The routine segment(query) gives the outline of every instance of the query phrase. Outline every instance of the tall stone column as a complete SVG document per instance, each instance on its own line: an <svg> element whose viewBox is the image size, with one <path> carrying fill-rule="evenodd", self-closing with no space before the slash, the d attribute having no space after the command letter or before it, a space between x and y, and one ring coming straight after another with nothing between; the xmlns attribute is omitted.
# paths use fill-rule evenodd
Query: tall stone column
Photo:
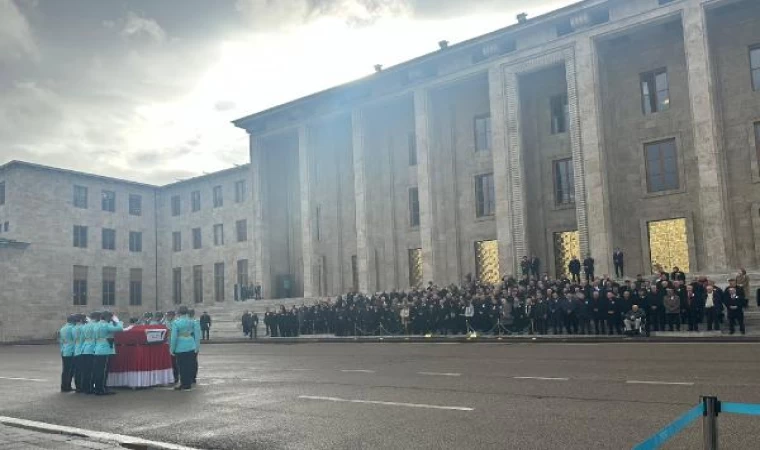
<svg viewBox="0 0 760 450"><path fill-rule="evenodd" d="M517 256L514 251L510 194L509 157L508 151L507 132L505 82L502 68L498 66L490 68L488 74L492 140L492 151L494 172L497 234L499 249L499 267L502 275L517 273Z"/></svg>
<svg viewBox="0 0 760 450"><path fill-rule="evenodd" d="M418 193L420 220L420 229L422 253L423 279L423 285L430 281L436 281L436 257L434 233L435 229L433 194L431 175L431 149L430 100L428 90L418 89L414 93L415 133L416 138L418 181Z"/></svg>
<svg viewBox="0 0 760 450"><path fill-rule="evenodd" d="M683 10L683 27L685 51L688 75L689 98L692 117L693 137L693 144L699 168L699 211L702 233L701 240L704 248L705 258L698 270L723 271L729 267L729 235L730 215L727 208L728 204L721 156L720 133L714 101L714 83L709 53L705 12L698 2L690 1Z"/></svg>
<svg viewBox="0 0 760 450"><path fill-rule="evenodd" d="M528 241L526 225L527 221L525 208L526 202L526 193L524 188L525 172L522 139L518 73L511 70L520 69L512 66L509 71L504 72L504 94L506 106L506 129L507 161L509 189L508 197L509 205L509 213L511 217L511 234L515 261L529 255ZM515 263L513 274L519 269Z"/></svg>
<svg viewBox="0 0 760 450"><path fill-rule="evenodd" d="M566 56L566 79L568 87L569 114L573 164L575 180L575 202L581 254L581 261L589 252L595 260L595 273L599 275L610 274L612 249L611 240L611 221L605 165L605 159L600 127L601 113L598 90L597 67L597 57L593 40L589 37L581 37L576 43L575 52Z"/></svg>
<svg viewBox="0 0 760 450"><path fill-rule="evenodd" d="M357 109L352 112L352 143L354 174L354 182L357 241L357 266L359 286L359 291L363 293L369 292L369 266L370 250L368 234L366 194L367 187L366 183L365 140L363 111Z"/></svg>
<svg viewBox="0 0 760 450"><path fill-rule="evenodd" d="M298 127L298 145L299 163L301 222L302 236L303 283L303 297L314 297L314 270L313 259L314 248L312 224L313 220L312 195L310 169L311 165L310 150L310 127L306 123Z"/></svg>
<svg viewBox="0 0 760 450"><path fill-rule="evenodd" d="M251 178L252 182L253 210L254 221L253 226L254 254L254 284L260 285L262 289L262 298L269 298L271 294L271 278L268 224L266 212L267 200L267 178L266 159L261 141L255 135L249 135L250 143Z"/></svg>

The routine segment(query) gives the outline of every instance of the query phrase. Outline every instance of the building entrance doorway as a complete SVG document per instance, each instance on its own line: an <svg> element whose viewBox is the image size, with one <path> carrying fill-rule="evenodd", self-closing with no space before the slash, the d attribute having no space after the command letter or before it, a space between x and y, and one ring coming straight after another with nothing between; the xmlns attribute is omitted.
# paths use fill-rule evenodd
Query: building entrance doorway
<svg viewBox="0 0 760 450"><path fill-rule="evenodd" d="M650 254L650 268L653 274L662 271L671 272L673 267L677 267L683 272L687 274L690 270L688 239L686 219L682 218L647 222Z"/></svg>
<svg viewBox="0 0 760 450"><path fill-rule="evenodd" d="M555 266L556 274L558 278L571 278L568 266L573 257L583 258L580 254L579 235L578 230L573 231L557 232L553 235L554 246Z"/></svg>
<svg viewBox="0 0 760 450"><path fill-rule="evenodd" d="M482 282L493 284L499 283L500 279L499 256L498 241L493 240L481 241L475 242L475 248L476 270L477 278Z"/></svg>

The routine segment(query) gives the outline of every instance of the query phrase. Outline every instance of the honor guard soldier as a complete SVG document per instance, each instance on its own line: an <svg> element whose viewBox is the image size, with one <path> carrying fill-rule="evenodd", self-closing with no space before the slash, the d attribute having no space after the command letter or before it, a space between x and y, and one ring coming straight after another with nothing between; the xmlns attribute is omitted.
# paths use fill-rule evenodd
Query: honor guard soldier
<svg viewBox="0 0 760 450"><path fill-rule="evenodd" d="M77 316L71 315L67 317L67 322L59 331L59 341L62 360L61 388L61 392L72 392L71 386L74 373L74 363L73 365L75 343L74 334L74 329Z"/></svg>
<svg viewBox="0 0 760 450"><path fill-rule="evenodd" d="M189 390L192 386L192 367L194 355L196 351L196 343L194 335L195 325L193 320L188 317L188 308L182 305L179 309L179 317L172 322L170 340L170 351L172 355L176 357L180 379L180 386L175 387L175 390Z"/></svg>
<svg viewBox="0 0 760 450"><path fill-rule="evenodd" d="M202 334L201 329L200 320L195 318L195 309L189 309L188 314L189 318L193 321L194 327L193 336L195 340L196 349L194 354L193 361L193 365L192 384L196 384L196 381L198 369L198 355L200 348L200 343Z"/></svg>
<svg viewBox="0 0 760 450"><path fill-rule="evenodd" d="M82 371L83 391L88 394L94 394L93 383L93 367L95 352L95 328L99 321L101 316L100 312L92 312L89 318L90 320L82 327L83 339L84 339L82 355Z"/></svg>
<svg viewBox="0 0 760 450"><path fill-rule="evenodd" d="M102 312L101 319L95 326L95 354L93 366L93 382L96 395L110 395L115 393L106 390L106 384L108 372L108 360L110 356L116 354L113 342L114 335L118 332L123 331L123 324L116 319L110 311Z"/></svg>
<svg viewBox="0 0 760 450"><path fill-rule="evenodd" d="M84 338L83 329L86 319L85 315L80 314L76 314L76 323L72 332L74 340L74 355L73 359L74 371L74 381L77 393L84 393L83 369L82 356L84 344Z"/></svg>
<svg viewBox="0 0 760 450"><path fill-rule="evenodd" d="M164 313L159 311L154 314L152 320L150 320L149 325L162 325L164 317Z"/></svg>

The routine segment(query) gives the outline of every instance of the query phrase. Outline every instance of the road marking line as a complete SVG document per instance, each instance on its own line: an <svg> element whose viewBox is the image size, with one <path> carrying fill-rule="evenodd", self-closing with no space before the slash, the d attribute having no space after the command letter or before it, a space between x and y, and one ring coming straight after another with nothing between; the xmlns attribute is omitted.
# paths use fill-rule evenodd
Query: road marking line
<svg viewBox="0 0 760 450"><path fill-rule="evenodd" d="M439 372L418 372L417 374L421 375L432 376L456 377L462 376L461 375L461 373L457 373L449 372L445 373Z"/></svg>
<svg viewBox="0 0 760 450"><path fill-rule="evenodd" d="M370 404L393 406L398 406L415 408L462 411L474 411L474 408L455 406L446 406L423 404L396 402L376 401L364 400L344 399L335 397L315 396L299 396L300 399L326 401L347 403Z"/></svg>
<svg viewBox="0 0 760 450"><path fill-rule="evenodd" d="M635 384L658 385L675 385L692 386L695 384L692 382L673 382L653 381L628 380L625 382L628 384Z"/></svg>
<svg viewBox="0 0 760 450"><path fill-rule="evenodd" d="M343 369L345 370L341 370L341 372L346 373L375 373L375 371L374 370L356 369Z"/></svg>
<svg viewBox="0 0 760 450"><path fill-rule="evenodd" d="M314 369L300 368L296 368L294 369L283 369L286 371L305 372L310 371L314 371Z"/></svg>
<svg viewBox="0 0 760 450"><path fill-rule="evenodd" d="M48 382L48 380L44 379L29 378L15 377L0 377L0 379L5 380L21 381L42 382Z"/></svg>
<svg viewBox="0 0 760 450"><path fill-rule="evenodd" d="M164 450L197 450L195 448L174 444L148 440L131 436L102 432L73 427L55 425L43 422L34 421L3 416L0 416L0 424L25 428L36 431L47 432L52 432L83 437L98 441L112 443L116 442L122 444L126 443Z"/></svg>
<svg viewBox="0 0 760 450"><path fill-rule="evenodd" d="M534 377L524 376L522 377L512 377L515 379L527 379L538 380L559 381L568 381L569 379L570 378L554 377Z"/></svg>

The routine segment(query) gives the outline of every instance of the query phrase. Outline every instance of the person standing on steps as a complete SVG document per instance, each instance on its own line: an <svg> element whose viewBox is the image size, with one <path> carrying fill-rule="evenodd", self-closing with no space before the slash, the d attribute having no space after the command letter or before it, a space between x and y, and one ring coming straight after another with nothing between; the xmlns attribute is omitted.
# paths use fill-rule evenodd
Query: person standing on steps
<svg viewBox="0 0 760 450"><path fill-rule="evenodd" d="M617 278L624 278L624 253L620 248L616 248L613 254L613 260L615 272Z"/></svg>
<svg viewBox="0 0 760 450"><path fill-rule="evenodd" d="M205 310L200 318L200 322L202 333L202 339L206 340L210 340L210 330L212 321L210 316Z"/></svg>

